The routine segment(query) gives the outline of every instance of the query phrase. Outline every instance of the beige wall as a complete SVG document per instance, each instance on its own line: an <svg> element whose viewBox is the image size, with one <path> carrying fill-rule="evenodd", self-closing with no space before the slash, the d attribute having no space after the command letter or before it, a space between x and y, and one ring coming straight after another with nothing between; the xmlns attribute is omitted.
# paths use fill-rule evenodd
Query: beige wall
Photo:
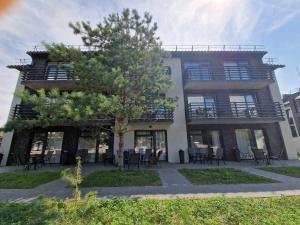
<svg viewBox="0 0 300 225"><path fill-rule="evenodd" d="M2 166L6 165L11 144L13 136L13 132L14 131L5 133L3 138L0 150L0 152L4 154L1 164ZM21 103L21 99L18 97L14 96L12 102L10 109L10 110L7 121L8 119L9 121L10 116L13 113L14 107L16 104L20 104ZM21 85L21 81L22 73L19 73L19 75L15 90L16 92L16 90L20 91L24 89L24 87L25 86Z"/></svg>
<svg viewBox="0 0 300 225"><path fill-rule="evenodd" d="M292 136L288 121L287 115L286 114L284 110L284 115L285 119L286 120L279 122L279 124L283 138L287 153L288 160L289 159L297 159L297 147L293 137ZM276 81L270 85L270 89L273 100L273 101L278 102L280 102L282 105L283 107L283 104L279 88L277 81Z"/></svg>
<svg viewBox="0 0 300 225"><path fill-rule="evenodd" d="M184 101L182 81L181 63L179 58L173 58L171 59L165 60L165 65L171 67L171 71L174 84L173 86L166 94L167 97L179 97L178 104L174 113L174 123L164 123L160 122L148 123L137 123L129 125L129 132L125 134L125 149L130 149L134 148L134 130L167 130L168 152L168 162L175 163L179 162L179 157L178 150L181 149L185 150L186 154L185 157L185 161L188 162L187 149L188 146L187 139L186 123L185 116ZM118 148L118 138L115 134L114 143L115 153Z"/></svg>

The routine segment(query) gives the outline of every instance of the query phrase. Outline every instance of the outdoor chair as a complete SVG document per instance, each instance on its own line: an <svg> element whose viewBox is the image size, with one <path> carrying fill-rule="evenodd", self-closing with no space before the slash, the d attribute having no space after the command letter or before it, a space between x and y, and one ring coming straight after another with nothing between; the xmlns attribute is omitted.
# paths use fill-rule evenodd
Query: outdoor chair
<svg viewBox="0 0 300 225"><path fill-rule="evenodd" d="M105 166L107 164L105 163L113 164L114 162L114 155L112 150L111 149L107 149L105 153L104 152L102 156L103 158L103 162Z"/></svg>
<svg viewBox="0 0 300 225"><path fill-rule="evenodd" d="M145 153L142 159L142 163L146 164L147 163L149 167L152 151L152 149L147 149L146 148Z"/></svg>
<svg viewBox="0 0 300 225"><path fill-rule="evenodd" d="M77 153L76 155L80 157L82 162L83 163L87 163L88 161L88 149L78 149Z"/></svg>
<svg viewBox="0 0 300 225"><path fill-rule="evenodd" d="M234 147L233 150L233 152L235 152L236 159L237 161L248 160L253 160L253 158L252 154L248 153L250 152L245 153L240 151L237 147Z"/></svg>
<svg viewBox="0 0 300 225"><path fill-rule="evenodd" d="M211 165L214 157L214 151L212 147L209 147L208 150L207 158L207 162L210 162Z"/></svg>
<svg viewBox="0 0 300 225"><path fill-rule="evenodd" d="M127 165L129 169L129 152L128 151L124 151L123 154L123 165L124 169L126 164Z"/></svg>
<svg viewBox="0 0 300 225"><path fill-rule="evenodd" d="M132 153L134 154L129 154L128 165L128 169L130 169L130 165L137 165L138 169L140 166L140 153Z"/></svg>
<svg viewBox="0 0 300 225"><path fill-rule="evenodd" d="M51 161L54 151L50 150L46 153L46 154L43 159L43 163L49 163L47 164L51 165Z"/></svg>
<svg viewBox="0 0 300 225"><path fill-rule="evenodd" d="M219 148L219 146L216 150L216 153L213 157L214 161L215 159L219 167L220 160L223 160L224 166L226 163L224 157L224 150L223 148Z"/></svg>
<svg viewBox="0 0 300 225"><path fill-rule="evenodd" d="M271 165L274 161L275 160L279 160L284 158L284 154L283 156L284 152L283 149L279 152L274 154L273 152L270 156L269 154L269 162Z"/></svg>
<svg viewBox="0 0 300 225"><path fill-rule="evenodd" d="M190 162L195 162L196 160L196 149L194 148L189 147L188 149L189 159Z"/></svg>
<svg viewBox="0 0 300 225"><path fill-rule="evenodd" d="M262 161L266 163L266 165L269 165L270 163L269 159L267 154L264 153L263 149L260 149L252 147L251 149L253 153L255 162L258 164L259 164L259 161Z"/></svg>
<svg viewBox="0 0 300 225"><path fill-rule="evenodd" d="M155 158L155 164L158 165L159 165L159 159L163 152L161 149L159 152L158 150L158 153L156 157Z"/></svg>
<svg viewBox="0 0 300 225"><path fill-rule="evenodd" d="M197 158L199 159L200 163L205 163L208 159L208 148L198 148L196 154Z"/></svg>

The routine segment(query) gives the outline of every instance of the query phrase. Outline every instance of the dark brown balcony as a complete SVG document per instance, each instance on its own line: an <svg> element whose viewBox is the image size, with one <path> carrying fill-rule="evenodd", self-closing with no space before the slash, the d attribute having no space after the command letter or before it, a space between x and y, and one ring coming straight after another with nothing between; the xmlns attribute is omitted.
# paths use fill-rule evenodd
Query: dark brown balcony
<svg viewBox="0 0 300 225"><path fill-rule="evenodd" d="M152 111L143 115L140 118L136 119L130 121L132 122L173 122L173 111L162 106L151 106L150 111ZM17 119L28 120L33 119L39 114L33 109L32 105L21 104L17 104L14 108L13 114L11 115L13 119ZM104 118L103 121L105 120Z"/></svg>
<svg viewBox="0 0 300 225"><path fill-rule="evenodd" d="M188 69L184 71L184 88L189 90L210 89L259 89L264 87L275 81L274 80L274 71L270 67L267 66L263 67L208 67L193 69Z"/></svg>
<svg viewBox="0 0 300 225"><path fill-rule="evenodd" d="M35 90L43 88L43 89L48 90L49 90L53 88L58 88L62 90L71 90L75 88L75 83L66 73L66 72L57 66L47 66L49 67L42 66L38 67L34 66L36 67L29 67L23 70L22 80L22 84L30 88Z"/></svg>
<svg viewBox="0 0 300 225"><path fill-rule="evenodd" d="M215 124L238 123L263 123L274 122L284 120L283 112L280 103L276 102L268 104L251 103L239 102L235 102L233 103L209 103L189 103L187 107L187 120L189 124Z"/></svg>

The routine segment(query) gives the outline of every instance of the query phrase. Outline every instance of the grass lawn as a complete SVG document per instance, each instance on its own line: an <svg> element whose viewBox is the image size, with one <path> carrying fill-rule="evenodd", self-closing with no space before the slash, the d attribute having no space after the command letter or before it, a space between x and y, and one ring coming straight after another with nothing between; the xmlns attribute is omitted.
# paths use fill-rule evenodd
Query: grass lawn
<svg viewBox="0 0 300 225"><path fill-rule="evenodd" d="M247 225L273 224L280 225L292 225L300 224L300 197L278 197L274 198L219 198L197 199L154 200L146 199L121 199L105 200L99 201L94 198L78 201L68 200L43 199L33 203L0 203L0 224L18 225L33 224L60 224L64 225L69 224L76 225L87 224L112 224L116 225L147 224L170 224L175 225L179 224L184 225L204 224L225 225L223 224L236 225L240 224Z"/></svg>
<svg viewBox="0 0 300 225"><path fill-rule="evenodd" d="M196 184L223 184L256 183L271 183L276 182L276 181L263 177L244 172L241 171L236 169L230 168L219 168L215 169L180 169L179 172L188 179L191 183Z"/></svg>
<svg viewBox="0 0 300 225"><path fill-rule="evenodd" d="M300 167L294 167L291 166L287 167L259 167L259 169L265 170L267 171L276 173L280 174L294 177L299 178L300 178Z"/></svg>
<svg viewBox="0 0 300 225"><path fill-rule="evenodd" d="M16 172L12 173L0 173L0 189L28 189L33 188L37 186L54 180L59 178L60 177L60 173L56 172L39 172L35 173L23 172Z"/></svg>
<svg viewBox="0 0 300 225"><path fill-rule="evenodd" d="M156 171L148 170L126 171L110 170L112 171L100 171L94 172L84 177L83 181L81 185L83 187L105 187L126 186L157 186L161 185L161 183L159 175Z"/></svg>

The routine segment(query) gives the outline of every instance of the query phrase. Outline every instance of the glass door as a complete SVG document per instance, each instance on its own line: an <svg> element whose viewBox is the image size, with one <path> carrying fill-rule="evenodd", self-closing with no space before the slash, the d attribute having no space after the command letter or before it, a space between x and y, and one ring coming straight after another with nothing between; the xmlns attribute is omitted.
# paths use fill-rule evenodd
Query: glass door
<svg viewBox="0 0 300 225"><path fill-rule="evenodd" d="M166 139L166 132L164 131L155 131L154 134L155 146L155 150L158 155L159 150L160 151L162 151L162 155L161 153L159 160L167 160L167 156Z"/></svg>
<svg viewBox="0 0 300 225"><path fill-rule="evenodd" d="M159 151L162 151L162 155L161 153L159 160L167 160L167 142L166 131L164 130L155 130L153 131L136 131L135 134L135 150L145 152L147 148L148 149L153 149L151 150L157 154L158 154Z"/></svg>
<svg viewBox="0 0 300 225"><path fill-rule="evenodd" d="M251 153L251 148L252 144L251 137L251 130L249 129L236 129L235 131L238 148L240 152L241 156L246 155L252 154Z"/></svg>
<svg viewBox="0 0 300 225"><path fill-rule="evenodd" d="M47 151L53 151L53 153L51 157L51 162L54 163L60 163L61 161L61 155L63 138L64 132L48 132L47 139L47 146L45 154L47 154Z"/></svg>
<svg viewBox="0 0 300 225"><path fill-rule="evenodd" d="M263 149L265 153L269 152L267 150L267 144L266 146L265 138L263 130L259 129L258 130L254 130L254 134L256 143L256 147L259 149Z"/></svg>

